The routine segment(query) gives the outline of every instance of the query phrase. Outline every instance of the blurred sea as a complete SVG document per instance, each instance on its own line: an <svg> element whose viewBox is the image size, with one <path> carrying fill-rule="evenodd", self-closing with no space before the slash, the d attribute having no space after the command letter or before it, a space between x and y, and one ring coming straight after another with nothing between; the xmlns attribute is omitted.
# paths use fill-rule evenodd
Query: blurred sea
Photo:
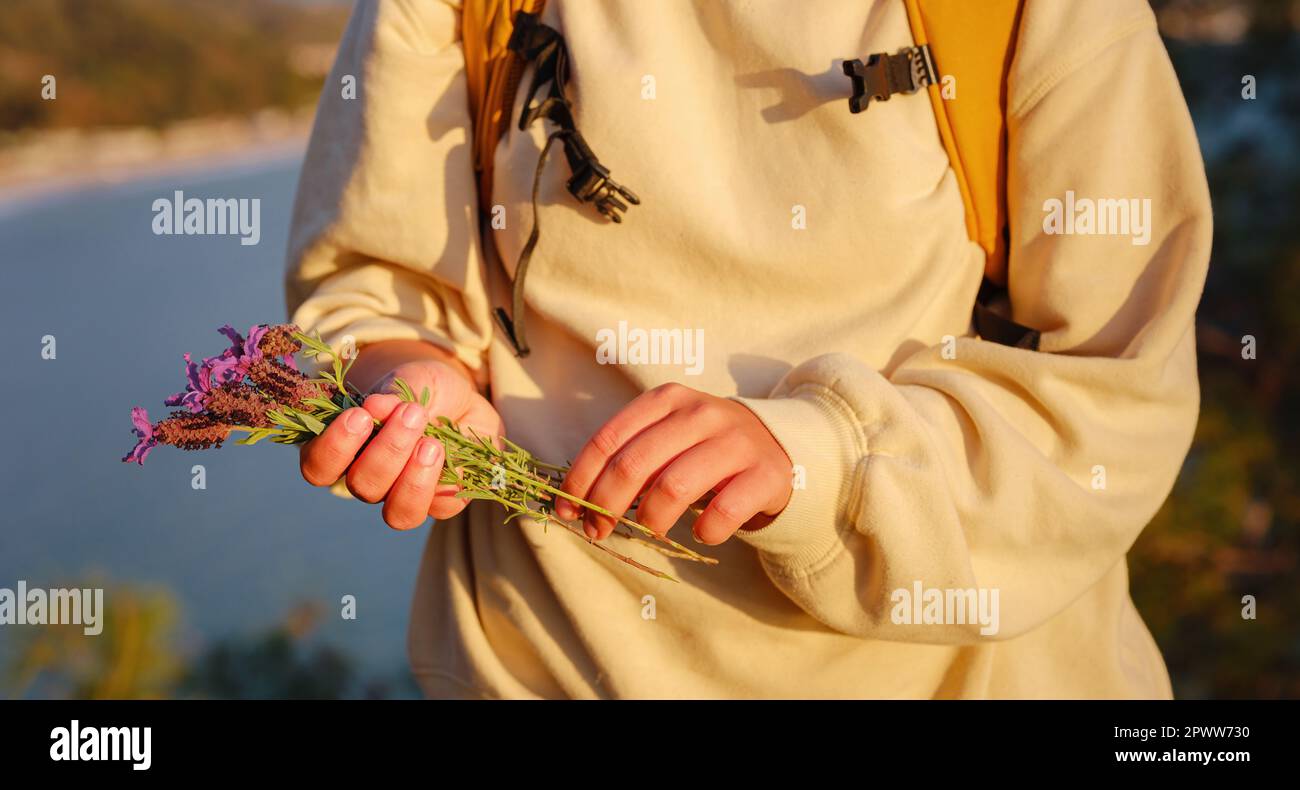
<svg viewBox="0 0 1300 790"><path fill-rule="evenodd" d="M239 329L285 319L281 275L301 150L214 167L0 204L0 328L9 355L0 367L0 398L5 452L0 455L0 587L53 586L91 579L169 587L180 603L182 649L194 653L224 637L273 627L300 601L319 601L325 610L314 636L352 657L360 673L392 676L404 669L406 619L417 564L429 526L404 534L386 528L376 509L311 488L298 475L296 449L266 444L191 454L159 447L142 468L119 462L131 444L129 408L143 404L154 418L167 413L160 400L183 387L182 352L208 356L225 347L215 328L229 321ZM261 241L242 247L237 236L155 236L151 202L178 189L188 197L261 198ZM340 598L356 595L357 619L340 618ZM191 488L192 465L206 466L206 491ZM57 359L41 359L42 336L56 337Z"/></svg>

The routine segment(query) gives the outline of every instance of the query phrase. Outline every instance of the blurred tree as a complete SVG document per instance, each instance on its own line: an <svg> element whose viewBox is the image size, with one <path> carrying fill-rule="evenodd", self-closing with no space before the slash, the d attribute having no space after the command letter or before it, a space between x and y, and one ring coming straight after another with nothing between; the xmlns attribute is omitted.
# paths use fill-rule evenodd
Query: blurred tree
<svg viewBox="0 0 1300 790"><path fill-rule="evenodd" d="M166 590L131 587L116 587L105 590L102 633L88 637L81 625L34 626L22 632L4 679L13 696L64 697L83 699L129 699L168 697L180 674L181 664L174 647L174 630L178 610L174 598ZM91 579L73 586L94 588L103 585Z"/></svg>
<svg viewBox="0 0 1300 790"><path fill-rule="evenodd" d="M322 76L297 67L303 50L337 43L350 10L346 4L288 2L273 0L4 0L0 20L0 130L110 126L161 125L174 121L212 115L246 115L269 106L292 110L315 102ZM41 78L48 73L57 79L58 99L41 100Z"/></svg>
<svg viewBox="0 0 1300 790"><path fill-rule="evenodd" d="M216 644L191 666L181 687L182 695L236 699L339 699L353 695L355 682L352 664L342 653L328 646L307 647L304 642L319 620L321 608L305 603L292 611L282 626L251 637L227 639Z"/></svg>
<svg viewBox="0 0 1300 790"><path fill-rule="evenodd" d="M168 590L116 584L106 589L103 631L97 636L86 636L82 626L45 626L22 629L7 655L0 687L10 698L131 699L190 697L232 699L316 699L414 697L419 693L405 668L390 676L360 677L352 660L339 649L312 639L323 609L316 603L303 603L291 610L281 623L249 635L234 635L215 642L190 662L179 648L176 632L180 608ZM89 579L71 587L95 587L103 584Z"/></svg>
<svg viewBox="0 0 1300 790"><path fill-rule="evenodd" d="M1203 412L1191 452L1170 499L1136 544L1130 556L1133 595L1166 657L1178 695L1189 697L1300 697L1300 585L1295 582L1300 551L1300 424L1293 406L1300 401L1297 373L1300 350L1300 224L1295 221L1300 202L1300 82L1299 4L1277 0L1156 0L1164 33L1201 139L1213 199L1216 227L1211 267L1197 322ZM1255 596L1256 619L1244 619L1242 597ZM1243 98L1243 78L1254 77L1256 99ZM1242 358L1245 336L1256 342L1255 359Z"/></svg>

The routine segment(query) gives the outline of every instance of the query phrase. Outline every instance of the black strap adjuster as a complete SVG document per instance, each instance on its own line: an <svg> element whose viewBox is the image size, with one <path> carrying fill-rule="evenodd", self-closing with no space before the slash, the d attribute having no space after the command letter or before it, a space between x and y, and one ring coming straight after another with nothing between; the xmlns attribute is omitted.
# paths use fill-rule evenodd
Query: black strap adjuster
<svg viewBox="0 0 1300 790"><path fill-rule="evenodd" d="M849 100L850 111L855 114L865 111L872 100L887 101L894 93L910 94L936 82L936 73L929 46L907 47L892 55L886 53L877 53L870 55L865 63L858 59L843 62L843 71L852 81L853 94Z"/></svg>
<svg viewBox="0 0 1300 790"><path fill-rule="evenodd" d="M1006 290L985 279L981 284L972 313L972 323L977 335L984 340L1011 347L1033 351L1039 351L1041 332L1012 320L1009 316L1010 304Z"/></svg>
<svg viewBox="0 0 1300 790"><path fill-rule="evenodd" d="M611 178L609 169L602 164L592 151L579 131L573 129L564 139L566 156L570 165L572 176L566 185L569 192L581 202L594 204L600 214L615 223L622 223L622 212L626 212L630 205L640 205L640 199L633 191Z"/></svg>
<svg viewBox="0 0 1300 790"><path fill-rule="evenodd" d="M553 143L562 142L572 175L566 185L569 192L580 202L593 204L600 214L614 223L622 223L622 213L641 202L637 194L610 178L610 170L602 164L577 128L565 89L569 78L569 55L563 36L556 30L540 22L537 14L520 11L516 14L509 49L519 55L521 64L533 64L533 76L521 110L518 127L522 132L539 119L550 121L557 129L549 132L539 157L533 180L532 201L533 224L528 239L519 254L511 287L511 311L499 306L494 311L495 319L519 358L526 358L530 352L526 331L525 280L533 253L540 238L539 195L544 168Z"/></svg>
<svg viewBox="0 0 1300 790"><path fill-rule="evenodd" d="M548 119L561 129L560 135L572 175L566 185L569 192L580 202L593 204L601 215L615 223L621 223L623 214L632 205L639 205L640 199L632 190L612 179L608 168L603 165L576 126L565 90L569 77L568 51L562 36L558 31L541 23L536 13L518 12L509 46L525 61L535 64L533 79L527 93L517 127L522 131L539 118ZM549 83L549 92L541 101L537 101L538 93Z"/></svg>

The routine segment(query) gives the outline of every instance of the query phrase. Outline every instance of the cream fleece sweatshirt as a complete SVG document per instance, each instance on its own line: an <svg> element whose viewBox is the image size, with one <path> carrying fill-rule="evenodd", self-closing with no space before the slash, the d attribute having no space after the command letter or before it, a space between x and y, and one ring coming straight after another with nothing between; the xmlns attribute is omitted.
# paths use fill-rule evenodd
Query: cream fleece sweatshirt
<svg viewBox="0 0 1300 790"><path fill-rule="evenodd" d="M1199 404L1192 325L1212 241L1209 197L1193 127L1149 8L1143 0L1028 0L1008 85L1011 296L1016 320L1044 331L1039 353L974 339L968 321L983 272L983 254L965 235L962 201L925 95L899 96L851 116L839 60L912 44L902 0L659 0L551 0L542 19L568 40L578 126L615 177L643 198L616 227L564 191L568 170L557 151L541 184L542 233L527 284L532 357L517 360L489 318L504 285L477 232L458 6L434 0L360 1L319 108L296 203L287 281L293 320L333 341L420 338L454 351L487 382L511 437L546 460L565 461L615 412L643 390L669 380L742 401L770 428L803 476L786 510L768 526L705 550L722 561L716 568L675 561L613 537L620 549L681 579L664 583L598 554L566 532L501 522L501 511L476 503L463 516L432 526L414 598L410 632L411 665L427 695L501 697L1170 697L1164 662L1129 597L1125 553L1169 491L1190 442ZM545 130L509 131L497 150L495 195L506 222L490 239L511 270L531 227L530 184ZM632 330L677 329L704 337L698 374L681 358L640 365L599 364L597 350L623 323ZM1086 233L1087 201L1149 199L1149 243L1141 244L1139 212L1128 235ZM1053 199L1077 220L1050 231ZM357 77L357 99L340 98L342 76Z"/></svg>

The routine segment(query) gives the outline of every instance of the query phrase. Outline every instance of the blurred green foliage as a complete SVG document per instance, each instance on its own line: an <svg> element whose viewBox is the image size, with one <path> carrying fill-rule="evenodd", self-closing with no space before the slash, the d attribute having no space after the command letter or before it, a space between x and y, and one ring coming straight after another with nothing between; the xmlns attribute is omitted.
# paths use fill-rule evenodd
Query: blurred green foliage
<svg viewBox="0 0 1300 790"><path fill-rule="evenodd" d="M24 629L0 657L0 698L135 699L199 698L234 699L324 699L418 697L418 690L405 666L386 676L365 676L345 652L312 636L326 610L318 603L303 603L291 609L279 622L247 633L230 635L206 645L197 653L183 647L179 631L181 609L173 594L165 588L126 584L108 584L90 578L67 587L106 586L103 631L99 636L86 636L81 625L63 625Z"/></svg>
<svg viewBox="0 0 1300 790"><path fill-rule="evenodd" d="M277 0L4 0L0 8L0 130L138 125L160 126L173 121L213 115L244 115L268 107L295 109L315 102L323 76L294 66L297 61L339 41L349 10L348 5L290 3ZM57 79L58 101L41 100L41 79L48 74Z"/></svg>
<svg viewBox="0 0 1300 790"><path fill-rule="evenodd" d="M12 697L63 697L80 699L167 698L183 672L174 641L178 609L170 592L160 587L134 587L109 591L114 605L103 608L102 634L87 637L81 625L70 624L28 628L18 632L0 673L0 695ZM89 579L75 584L55 586L96 588L104 586L101 580Z"/></svg>

